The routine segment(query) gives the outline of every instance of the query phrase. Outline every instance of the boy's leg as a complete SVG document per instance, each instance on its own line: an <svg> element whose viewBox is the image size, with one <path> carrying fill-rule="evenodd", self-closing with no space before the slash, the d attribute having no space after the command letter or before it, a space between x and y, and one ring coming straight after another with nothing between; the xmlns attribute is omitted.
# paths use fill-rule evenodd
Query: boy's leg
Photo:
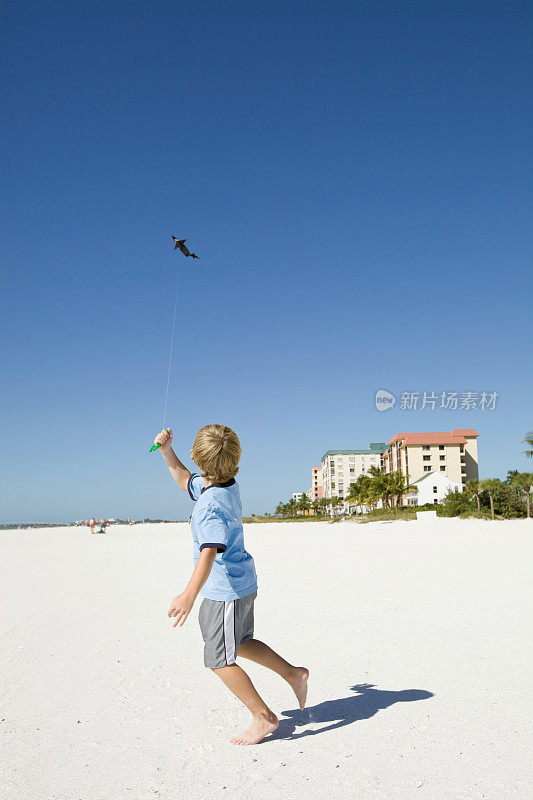
<svg viewBox="0 0 533 800"><path fill-rule="evenodd" d="M238 655L260 664L274 671L287 681L291 686L296 695L301 709L305 708L305 704L307 693L307 683L309 675L308 669L303 667L296 667L292 665L284 659L267 645L259 640L252 638L240 644L238 652Z"/></svg>
<svg viewBox="0 0 533 800"><path fill-rule="evenodd" d="M231 743L241 745L249 745L256 744L278 727L279 722L276 716L266 705L257 692L248 675L236 664L212 669L243 704L249 709L253 717L250 727L241 735L230 739Z"/></svg>

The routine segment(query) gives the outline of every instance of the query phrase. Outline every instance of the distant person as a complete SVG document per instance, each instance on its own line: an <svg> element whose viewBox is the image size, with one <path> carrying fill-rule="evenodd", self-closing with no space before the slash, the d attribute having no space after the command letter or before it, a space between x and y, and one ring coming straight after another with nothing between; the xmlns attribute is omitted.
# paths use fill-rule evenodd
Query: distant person
<svg viewBox="0 0 533 800"><path fill-rule="evenodd" d="M97 533L104 534L106 533L107 522L105 519L101 519L99 525L100 523L100 529Z"/></svg>
<svg viewBox="0 0 533 800"><path fill-rule="evenodd" d="M257 595L257 580L253 557L245 550L242 520L242 508L238 486L235 479L241 454L240 442L235 432L226 426L212 424L201 429L195 438L191 455L202 474L193 474L179 461L171 446L173 438L172 431L163 430L153 441L158 444L174 481L196 501L191 520L194 570L185 590L172 600L168 615L175 618L174 627L183 625L191 611L199 593L203 599L199 611L199 621L204 643L204 664L213 670L252 714L252 723L244 733L230 740L237 745L255 745L279 726L278 718L260 697L247 674L235 661L238 655L260 664L276 672L289 683L297 697L300 707L304 709L307 692L308 669L290 664L267 645L254 638L254 602Z"/></svg>
<svg viewBox="0 0 533 800"><path fill-rule="evenodd" d="M95 518L91 518L89 521L89 525L91 534L95 533L95 528L96 522Z"/></svg>

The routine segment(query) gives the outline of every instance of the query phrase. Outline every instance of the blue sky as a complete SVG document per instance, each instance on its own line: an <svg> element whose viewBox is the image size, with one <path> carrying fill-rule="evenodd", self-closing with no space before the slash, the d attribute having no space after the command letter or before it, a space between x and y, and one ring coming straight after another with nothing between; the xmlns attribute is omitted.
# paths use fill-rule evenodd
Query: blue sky
<svg viewBox="0 0 533 800"><path fill-rule="evenodd" d="M209 422L224 422L239 431L244 453L240 476L245 512L262 513L310 484L310 471L328 448L360 448L403 431L478 429L481 476L533 467L521 454L523 437L532 427L531 154L532 118L528 84L531 74L532 10L528 2L413 2L111 3L18 3L4 8L2 56L5 159L2 186L2 520L64 520L107 515L186 518L191 503L168 479L159 454L146 454L152 437L161 429L176 267L181 269L176 342L168 412L178 454L188 454L196 429ZM375 411L374 394L379 387L393 391L498 391L495 411ZM169 234L185 236L201 261L175 257Z"/></svg>

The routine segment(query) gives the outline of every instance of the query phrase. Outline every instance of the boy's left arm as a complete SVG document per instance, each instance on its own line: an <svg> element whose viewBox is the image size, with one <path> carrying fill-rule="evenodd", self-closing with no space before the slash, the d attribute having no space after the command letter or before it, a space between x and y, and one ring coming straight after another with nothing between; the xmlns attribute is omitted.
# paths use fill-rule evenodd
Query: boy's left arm
<svg viewBox="0 0 533 800"><path fill-rule="evenodd" d="M174 627L183 625L192 609L199 592L209 576L217 553L217 549L215 545L214 547L204 547L201 551L191 578L184 591L172 600L168 613L168 617L175 617Z"/></svg>

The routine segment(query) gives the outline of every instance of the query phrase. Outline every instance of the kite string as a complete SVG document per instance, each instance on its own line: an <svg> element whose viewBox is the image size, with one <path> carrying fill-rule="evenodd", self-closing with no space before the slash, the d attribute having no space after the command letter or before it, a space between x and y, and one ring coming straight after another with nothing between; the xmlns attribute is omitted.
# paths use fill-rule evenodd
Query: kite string
<svg viewBox="0 0 533 800"><path fill-rule="evenodd" d="M179 282L179 264L176 267L176 284L174 306L173 321L171 339L166 388L163 421L163 428L166 428L166 422L168 399L173 353L175 329L177 306Z"/></svg>

